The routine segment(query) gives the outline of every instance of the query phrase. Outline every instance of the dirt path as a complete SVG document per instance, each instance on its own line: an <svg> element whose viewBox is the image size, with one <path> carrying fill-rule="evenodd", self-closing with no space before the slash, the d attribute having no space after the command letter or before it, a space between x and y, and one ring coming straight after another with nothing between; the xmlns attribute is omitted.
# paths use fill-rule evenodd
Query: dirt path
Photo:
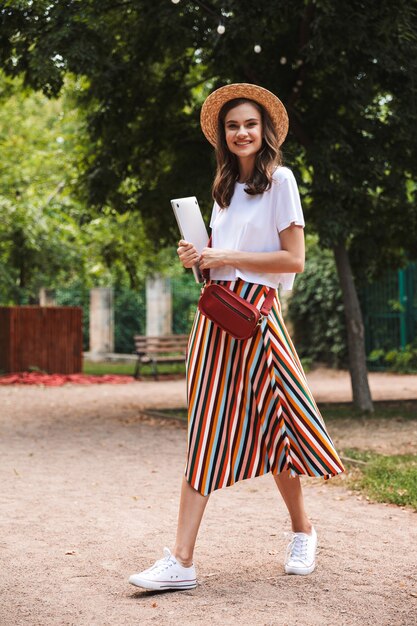
<svg viewBox="0 0 417 626"><path fill-rule="evenodd" d="M51 388L0 388L0 625L5 626L131 626L153 624L160 626L212 624L248 626L339 625L415 625L417 612L417 572L416 568L417 514L389 505L372 504L344 489L343 476L325 482L320 479L303 479L307 508L319 534L318 567L310 577L285 576L282 565L289 527L286 512L269 475L244 482L212 494L198 540L196 556L200 586L191 592L156 594L138 591L126 583L128 576L160 558L164 544L172 547L185 451L185 426L173 421L164 423L141 416L144 407L171 407L185 405L184 380L157 383L143 382L129 385ZM355 430L335 426L330 432L339 447L355 441L383 446L393 438L386 425L374 426L371 432L356 422ZM322 374L310 383L318 400L327 400L323 390L347 400L349 388L340 376L326 383ZM379 391L395 398L399 385L407 398L417 397L417 382L405 377L391 377L382 384ZM416 442L416 422L404 422L396 431L396 446Z"/></svg>

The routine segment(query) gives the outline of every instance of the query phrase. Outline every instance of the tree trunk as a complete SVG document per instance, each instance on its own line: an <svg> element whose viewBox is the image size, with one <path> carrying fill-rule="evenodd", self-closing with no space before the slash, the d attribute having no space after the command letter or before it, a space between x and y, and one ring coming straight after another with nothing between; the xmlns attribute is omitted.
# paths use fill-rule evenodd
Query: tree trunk
<svg viewBox="0 0 417 626"><path fill-rule="evenodd" d="M334 255L338 274L343 296L347 330L347 336L349 359L349 365L354 405L363 412L373 412L373 405L368 381L364 337L364 328L362 315L352 273L348 254L345 246L341 244L333 248Z"/></svg>

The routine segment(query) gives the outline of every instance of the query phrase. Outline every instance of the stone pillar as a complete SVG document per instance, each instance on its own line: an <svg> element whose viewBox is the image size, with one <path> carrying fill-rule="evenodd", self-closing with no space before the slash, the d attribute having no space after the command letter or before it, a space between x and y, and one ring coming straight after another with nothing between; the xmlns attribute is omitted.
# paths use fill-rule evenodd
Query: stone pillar
<svg viewBox="0 0 417 626"><path fill-rule="evenodd" d="M109 288L95 288L90 290L90 307L89 320L90 342L90 354L95 355L114 352L114 319L113 296L113 289Z"/></svg>
<svg viewBox="0 0 417 626"><path fill-rule="evenodd" d="M39 305L44 307L51 306L56 306L56 303L55 290L42 287L39 291Z"/></svg>
<svg viewBox="0 0 417 626"><path fill-rule="evenodd" d="M148 277L146 283L146 336L159 336L172 334L172 303L171 282L169 278L166 278L159 274L156 274L151 277Z"/></svg>

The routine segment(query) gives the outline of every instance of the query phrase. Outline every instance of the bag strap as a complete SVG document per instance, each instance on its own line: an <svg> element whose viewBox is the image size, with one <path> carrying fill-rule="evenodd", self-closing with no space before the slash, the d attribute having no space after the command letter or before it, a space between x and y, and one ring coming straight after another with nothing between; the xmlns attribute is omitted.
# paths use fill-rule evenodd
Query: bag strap
<svg viewBox="0 0 417 626"><path fill-rule="evenodd" d="M205 280L206 281L210 280L210 269L208 268L201 271L202 275ZM212 242L212 237L211 235L208 241L207 246L208 247L213 247L211 246Z"/></svg>
<svg viewBox="0 0 417 626"><path fill-rule="evenodd" d="M274 288L270 288L261 308L261 314L266 317L268 316L271 309L273 305L276 290Z"/></svg>
<svg viewBox="0 0 417 626"><path fill-rule="evenodd" d="M273 288L269 288L267 295L260 310L261 314L266 317L268 316L271 309L273 305L276 290ZM210 269L209 268L202 270L203 277L206 281L210 279ZM210 236L207 247L211 247L212 241L212 236Z"/></svg>

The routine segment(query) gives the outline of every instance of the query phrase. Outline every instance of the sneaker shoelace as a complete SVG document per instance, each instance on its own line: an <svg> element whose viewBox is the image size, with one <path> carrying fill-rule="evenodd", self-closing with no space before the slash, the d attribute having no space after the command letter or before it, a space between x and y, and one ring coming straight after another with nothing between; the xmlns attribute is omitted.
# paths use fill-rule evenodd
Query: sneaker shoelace
<svg viewBox="0 0 417 626"><path fill-rule="evenodd" d="M156 561L153 566L152 566L146 571L150 573L151 572L154 574L158 574L169 568L177 562L175 560L171 553L166 552L164 557Z"/></svg>
<svg viewBox="0 0 417 626"><path fill-rule="evenodd" d="M304 534L293 533L291 541L287 548L286 559L304 562L307 560L308 544L308 537Z"/></svg>

